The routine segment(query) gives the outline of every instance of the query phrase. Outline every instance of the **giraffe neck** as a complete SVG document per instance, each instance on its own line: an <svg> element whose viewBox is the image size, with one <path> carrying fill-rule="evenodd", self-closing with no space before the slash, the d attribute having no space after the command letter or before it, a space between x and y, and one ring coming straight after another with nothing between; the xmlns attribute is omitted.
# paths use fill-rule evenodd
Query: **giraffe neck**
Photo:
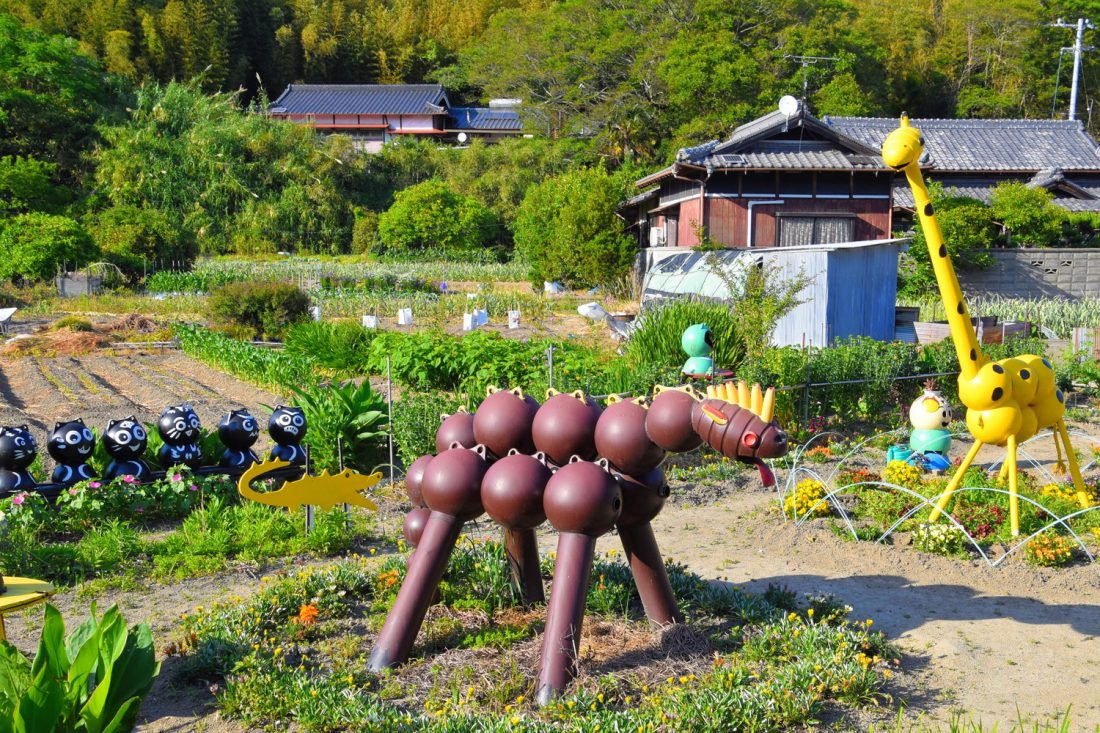
<svg viewBox="0 0 1100 733"><path fill-rule="evenodd" d="M960 366L960 379L972 379L987 360L983 354L969 315L958 280L940 230L930 198L917 162L913 161L904 170L913 193L916 210L923 229L930 258Z"/></svg>

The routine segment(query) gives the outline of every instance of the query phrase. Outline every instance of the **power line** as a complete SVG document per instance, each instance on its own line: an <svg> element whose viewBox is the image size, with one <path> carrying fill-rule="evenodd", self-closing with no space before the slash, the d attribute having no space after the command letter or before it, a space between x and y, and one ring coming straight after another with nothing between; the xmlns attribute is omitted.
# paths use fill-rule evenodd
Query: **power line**
<svg viewBox="0 0 1100 733"><path fill-rule="evenodd" d="M839 57L827 57L815 56L786 54L784 58L796 60L800 62L802 68L803 86L802 100L804 104L808 97L808 79L807 72L808 66L815 64L820 61L839 61Z"/></svg>

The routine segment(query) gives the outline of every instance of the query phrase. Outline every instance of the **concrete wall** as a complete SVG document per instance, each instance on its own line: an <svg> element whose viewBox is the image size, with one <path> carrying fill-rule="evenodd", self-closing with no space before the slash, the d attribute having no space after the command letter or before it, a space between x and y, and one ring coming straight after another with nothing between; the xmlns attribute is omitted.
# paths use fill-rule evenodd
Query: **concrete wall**
<svg viewBox="0 0 1100 733"><path fill-rule="evenodd" d="M965 296L999 296L1017 298L1063 298L1100 297L1100 249L1041 249L995 250L991 251L996 263L988 269L958 273Z"/></svg>

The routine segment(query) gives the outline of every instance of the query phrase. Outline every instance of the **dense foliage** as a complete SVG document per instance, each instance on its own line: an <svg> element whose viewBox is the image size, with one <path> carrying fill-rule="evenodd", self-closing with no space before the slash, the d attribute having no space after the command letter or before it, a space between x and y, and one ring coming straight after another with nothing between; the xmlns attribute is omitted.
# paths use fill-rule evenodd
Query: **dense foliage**
<svg viewBox="0 0 1100 733"><path fill-rule="evenodd" d="M275 282L238 282L228 284L212 292L209 301L210 314L219 322L243 328L252 339L279 339L291 325L307 319L310 302L309 296L295 285Z"/></svg>
<svg viewBox="0 0 1100 733"><path fill-rule="evenodd" d="M13 218L0 228L0 278L12 280L19 278L31 281L50 280L63 269L72 270L81 267L94 259L97 253L97 249L90 235L74 220L67 217L38 213L28 213Z"/></svg>
<svg viewBox="0 0 1100 733"><path fill-rule="evenodd" d="M475 199L456 193L440 180L433 179L411 186L396 194L393 205L378 218L377 226L379 242L388 249L409 250L436 250L435 255L447 253L460 258L463 250L473 250L493 242L498 232L498 221L490 210Z"/></svg>
<svg viewBox="0 0 1100 733"><path fill-rule="evenodd" d="M548 179L530 188L519 209L514 228L517 254L531 265L531 279L538 287L545 281L559 281L569 287L577 288L616 283L628 273L634 261L636 244L625 232L624 222L616 213L617 207L629 194L631 178L623 173L611 175L602 166L575 170Z"/></svg>

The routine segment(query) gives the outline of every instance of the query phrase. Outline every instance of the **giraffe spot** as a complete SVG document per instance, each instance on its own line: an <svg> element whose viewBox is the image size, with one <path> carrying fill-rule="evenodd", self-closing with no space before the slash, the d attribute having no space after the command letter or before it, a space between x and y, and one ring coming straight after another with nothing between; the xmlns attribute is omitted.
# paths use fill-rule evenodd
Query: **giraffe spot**
<svg viewBox="0 0 1100 733"><path fill-rule="evenodd" d="M938 251L938 255L942 258L947 256L947 252L945 244L941 244Z"/></svg>
<svg viewBox="0 0 1100 733"><path fill-rule="evenodd" d="M991 398L993 402L999 401L1003 396L1003 389L1000 387L998 387L993 390Z"/></svg>
<svg viewBox="0 0 1100 733"><path fill-rule="evenodd" d="M919 139L919 143L922 147L925 145L925 141L923 137L924 136L919 136L918 141Z"/></svg>
<svg viewBox="0 0 1100 733"><path fill-rule="evenodd" d="M934 213L934 208L931 203L927 203L924 208L924 214L927 216L932 216Z"/></svg>
<svg viewBox="0 0 1100 733"><path fill-rule="evenodd" d="M1062 390L1058 389L1056 392L1056 396L1059 402L1064 402L1064 396Z"/></svg>
<svg viewBox="0 0 1100 733"><path fill-rule="evenodd" d="M972 361L976 361L977 359L977 355L975 349L971 349L969 354L971 362Z"/></svg>
<svg viewBox="0 0 1100 733"><path fill-rule="evenodd" d="M999 374L1003 374L1005 372L1004 368L1000 365L995 363L992 367L992 369L995 373Z"/></svg>
<svg viewBox="0 0 1100 733"><path fill-rule="evenodd" d="M957 306L957 310L956 308L958 314L964 314L965 312L965 308L964 303L960 301Z"/></svg>
<svg viewBox="0 0 1100 733"><path fill-rule="evenodd" d="M1042 362L1046 367L1051 369L1053 368L1050 362L1045 358L1044 359L1043 357Z"/></svg>
<svg viewBox="0 0 1100 733"><path fill-rule="evenodd" d="M1031 375L1029 370L1025 369L1021 369L1019 373L1020 377L1025 380L1029 379Z"/></svg>

